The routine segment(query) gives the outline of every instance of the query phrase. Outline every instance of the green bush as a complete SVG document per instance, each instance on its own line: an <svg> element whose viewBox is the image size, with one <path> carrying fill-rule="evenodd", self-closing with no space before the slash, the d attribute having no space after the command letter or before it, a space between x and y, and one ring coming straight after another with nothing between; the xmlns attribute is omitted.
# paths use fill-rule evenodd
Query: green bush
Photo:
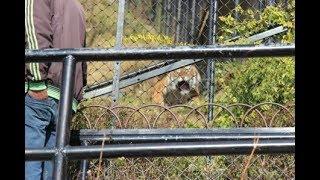
<svg viewBox="0 0 320 180"><path fill-rule="evenodd" d="M240 102L252 104L259 103L265 101L270 101L285 104L294 102L294 61L292 57L283 57L279 58L275 57L267 57L263 58L251 58L233 62L233 61L225 63L221 62L216 63L216 76L217 92L216 101L228 103L235 102ZM276 36L275 39L283 43L292 43L294 40L294 7L291 6L294 1L291 1L288 10L283 10L281 7L269 6L261 12L255 11L255 13L252 9L244 10L239 6L235 9L239 14L242 19L238 20L232 17L233 12L226 16L219 17L221 23L221 35L219 39L220 43L235 44L246 44L245 38L246 38L253 34L267 30L271 26L277 26L281 25L288 29L286 33ZM241 38L235 42L226 42L235 34L239 35Z"/></svg>
<svg viewBox="0 0 320 180"><path fill-rule="evenodd" d="M276 35L274 38L279 41L283 43L292 43L294 40L295 30L294 32L295 24L294 0L290 1L288 9L284 9L280 6L270 6L266 7L263 11L249 9L245 10L238 6L232 11L228 15L219 17L220 30L220 34L218 39L219 43L226 43L230 39L231 39L235 36L239 36L243 38L234 43L237 44L241 43L246 38L250 36L267 30L273 27L282 26L288 30L285 34ZM236 19L233 15L235 12L239 14L240 19Z"/></svg>
<svg viewBox="0 0 320 180"><path fill-rule="evenodd" d="M294 61L291 57L279 58L268 57L266 58L256 58L246 61L223 63L216 63L217 74L216 79L217 83L220 87L220 95L218 92L216 101L227 103L233 103L240 102L250 104L256 104L262 102L274 102L282 104L290 104L294 103Z"/></svg>
<svg viewBox="0 0 320 180"><path fill-rule="evenodd" d="M294 104L295 95L295 65L293 57L265 57L261 58L250 58L233 61L215 63L216 76L215 79L215 102L228 104L235 103L244 103L254 105L263 102L273 102L286 105ZM232 16L233 12L225 16L219 17L221 24L220 30L221 35L218 39L221 44L248 44L246 38L254 34L270 29L271 27L282 26L288 29L286 32L273 37L276 41L284 44L289 43L293 43L295 35L294 28L295 15L294 10L294 1L290 1L287 9L284 9L280 6L269 6L261 12L250 9L244 10L240 6L236 7L234 11L238 12L240 19L238 20ZM231 117L226 113L219 116L215 121L215 126L220 127L229 127L235 125ZM227 41L236 35L242 37L234 42ZM237 110L233 112L239 117L244 111ZM261 41L254 43L257 44L261 43ZM286 121L286 118L281 121Z"/></svg>

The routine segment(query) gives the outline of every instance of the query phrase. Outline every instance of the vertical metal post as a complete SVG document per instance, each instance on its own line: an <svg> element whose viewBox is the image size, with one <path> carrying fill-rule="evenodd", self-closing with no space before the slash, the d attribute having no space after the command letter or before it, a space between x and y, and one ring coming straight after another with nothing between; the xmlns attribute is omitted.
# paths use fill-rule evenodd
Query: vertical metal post
<svg viewBox="0 0 320 180"><path fill-rule="evenodd" d="M180 8L181 6L180 15L181 13L180 18L180 34L179 32L180 36L179 36L180 38L180 42L185 42L186 40L186 33L187 21L188 13L186 13L187 11L187 7L186 0L181 0L181 4Z"/></svg>
<svg viewBox="0 0 320 180"><path fill-rule="evenodd" d="M81 180L85 180L87 176L88 162L89 164L88 160L81 160L80 170L81 174L80 178ZM81 145L86 146L88 146L88 141L83 141L82 140Z"/></svg>
<svg viewBox="0 0 320 180"><path fill-rule="evenodd" d="M125 0L119 0L118 6L117 25L116 40L115 49L121 49L123 40L123 36L125 9ZM117 105L117 102L119 98L120 89L119 85L121 73L121 61L115 61L114 64L114 72L112 90L112 102L111 106L113 107ZM113 116L111 124L111 128L114 128L114 126L116 118L114 117Z"/></svg>
<svg viewBox="0 0 320 180"><path fill-rule="evenodd" d="M73 56L69 55L64 59L63 64L62 81L60 97L59 105L59 109L57 119L57 133L56 146L57 152L55 156L54 163L53 175L53 179L58 180L67 179L67 160L62 149L69 144L70 136L70 125L72 113L72 105L73 93L75 74L75 69L76 61Z"/></svg>
<svg viewBox="0 0 320 180"><path fill-rule="evenodd" d="M212 44L215 44L216 43L217 31L217 24L218 8L218 0L214 0L213 10L212 14L213 18L213 21L211 25L212 25L212 33L210 33L210 30L209 33L210 34L212 34Z"/></svg>
<svg viewBox="0 0 320 180"><path fill-rule="evenodd" d="M125 10L125 0L119 0L118 6L117 25L116 40L115 49L119 49L122 47L123 37L124 22ZM112 90L112 102L111 106L113 107L117 105L117 102L119 98L120 89L119 85L121 73L121 61L115 61L114 64L114 72ZM116 118L114 117L113 116L111 124L111 128L114 128L114 126Z"/></svg>
<svg viewBox="0 0 320 180"><path fill-rule="evenodd" d="M235 12L235 17L238 21L239 19L239 13L237 12ZM239 0L234 0L235 4L235 6L236 8L239 4Z"/></svg>
<svg viewBox="0 0 320 180"><path fill-rule="evenodd" d="M166 3L167 5L167 0L162 0L161 3L161 16L160 31L162 34L166 34L167 36L166 32L167 24L166 25L167 14L166 7L167 7Z"/></svg>
<svg viewBox="0 0 320 180"><path fill-rule="evenodd" d="M209 9L209 15L208 34L208 44L211 44L209 45L215 44L216 28L216 22L217 4L217 0L210 0ZM215 68L213 59L210 59L206 62L208 62L207 71L207 82L208 98L209 102L207 103L213 103L214 99L214 80ZM213 115L213 108L210 104L208 107L208 121L210 121L212 119Z"/></svg>
<svg viewBox="0 0 320 180"><path fill-rule="evenodd" d="M217 0L210 0L209 5L208 33L208 44L210 45L215 44L216 28L216 22L217 4ZM213 103L214 99L214 83L215 77L214 79L215 71L214 67L215 68L213 59L208 59L207 64L208 62L207 71L207 83L208 99L208 103ZM212 120L213 116L213 107L212 105L208 105L208 121ZM211 163L212 160L211 157L207 157L207 163Z"/></svg>
<svg viewBox="0 0 320 180"><path fill-rule="evenodd" d="M119 49L122 47L123 31L124 22L125 4L125 0L119 0L118 9L117 28L116 36L116 40L115 49ZM112 94L112 106L116 105L119 97L119 84L121 72L121 61L115 61L114 66L114 70Z"/></svg>
<svg viewBox="0 0 320 180"><path fill-rule="evenodd" d="M172 31L173 21L172 6L172 0L166 0L166 12L167 10L166 15L167 13L166 20L166 35L168 36L172 36Z"/></svg>
<svg viewBox="0 0 320 180"><path fill-rule="evenodd" d="M190 37L191 37L189 41L189 43L192 42L190 43L194 43L194 40L196 36L195 33L195 23L196 25L195 20L195 16L196 16L195 12L196 0L192 0L191 9L191 23L190 27L191 25L190 29L191 27L190 33Z"/></svg>
<svg viewBox="0 0 320 180"><path fill-rule="evenodd" d="M177 20L175 35L175 43L181 42L180 41L180 35L181 31L180 33L181 27L181 7L182 9L181 1L183 0L177 0L177 18L176 22Z"/></svg>
<svg viewBox="0 0 320 180"><path fill-rule="evenodd" d="M172 4L171 4L172 20L172 24L171 31L174 42L175 44L176 42L176 36L177 32L176 30L178 22L177 21L177 8L178 0L171 0Z"/></svg>
<svg viewBox="0 0 320 180"><path fill-rule="evenodd" d="M184 34L183 36L184 42L189 42L190 40L190 38L189 33L191 29L190 24L191 26L190 18L191 20L191 1L189 0L184 0L183 13L184 22L185 26L184 24L183 34Z"/></svg>
<svg viewBox="0 0 320 180"><path fill-rule="evenodd" d="M196 36L197 44L202 45L204 45L200 43L198 38L197 37L199 34L200 36L200 29L203 22L202 23L202 19L204 19L204 17L201 17L206 14L203 14L203 12L205 9L205 5L204 0L198 0L200 1L196 1L195 14L196 12L195 21L195 26L197 27L196 32Z"/></svg>

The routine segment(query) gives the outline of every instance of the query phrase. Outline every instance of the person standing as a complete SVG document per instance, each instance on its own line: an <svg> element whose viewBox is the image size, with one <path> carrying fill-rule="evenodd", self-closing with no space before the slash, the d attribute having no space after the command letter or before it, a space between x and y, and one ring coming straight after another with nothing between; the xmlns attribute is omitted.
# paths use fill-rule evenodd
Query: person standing
<svg viewBox="0 0 320 180"><path fill-rule="evenodd" d="M80 3L76 0L25 0L25 39L26 49L36 50L37 49L62 48L78 48L85 47L85 24L84 11ZM60 94L60 90L62 71L62 62L55 62L51 63L27 63L25 66L25 148L51 148L55 146L56 136L56 119L58 112L58 103ZM38 161L25 161L25 180L52 179L53 161L48 161L44 162ZM76 64L74 91L74 96L71 109L75 112L77 107L77 103L82 99L83 88L86 84L86 63L80 62Z"/></svg>

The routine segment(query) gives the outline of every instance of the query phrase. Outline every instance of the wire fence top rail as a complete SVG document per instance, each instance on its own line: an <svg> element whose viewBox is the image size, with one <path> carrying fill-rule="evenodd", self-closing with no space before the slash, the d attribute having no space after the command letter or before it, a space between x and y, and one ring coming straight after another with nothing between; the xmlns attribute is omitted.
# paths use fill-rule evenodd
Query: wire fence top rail
<svg viewBox="0 0 320 180"><path fill-rule="evenodd" d="M180 46L172 47L150 48L124 48L120 49L112 48L108 49L92 48L64 49L29 50L25 50L25 62L49 61L47 62L60 61L67 56L71 55L78 61L114 61L115 59L120 60L139 60L165 59L174 58L178 59L199 58L236 58L273 56L271 57L280 56L295 56L295 46L293 43L292 45L254 46L218 46L214 45L202 46Z"/></svg>

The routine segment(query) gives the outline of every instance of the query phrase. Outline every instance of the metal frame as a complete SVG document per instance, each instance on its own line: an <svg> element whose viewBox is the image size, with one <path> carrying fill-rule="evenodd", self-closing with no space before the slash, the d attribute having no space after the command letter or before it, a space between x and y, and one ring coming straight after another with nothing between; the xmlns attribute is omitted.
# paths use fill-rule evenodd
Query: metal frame
<svg viewBox="0 0 320 180"><path fill-rule="evenodd" d="M56 148L55 153L53 174L53 178L57 180L61 180L67 176L67 160L64 155L63 150L69 143L70 135L70 125L71 121L70 121L72 114L71 115L72 108L73 86L74 86L75 72L76 61L75 61L74 57L69 55L65 59L63 63L62 83L61 90L59 105L59 110L57 118L57 129Z"/></svg>
<svg viewBox="0 0 320 180"><path fill-rule="evenodd" d="M118 19L117 24L116 41L115 48L117 49L121 49L122 45L123 37L124 16L125 12L125 0L119 0L118 9ZM117 103L119 96L119 84L121 73L121 61L118 61L118 60L114 62L114 72L112 88L112 106L115 106Z"/></svg>
<svg viewBox="0 0 320 180"><path fill-rule="evenodd" d="M69 159L79 159L98 158L101 152L104 158L111 158L123 156L128 157L155 156L175 156L198 155L231 154L243 154L250 153L252 149L255 145L252 140L237 140L233 142L228 141L190 142L151 143L135 144L110 144L103 147L99 146L69 146L70 133L71 111L74 79L75 67L76 62L97 60L104 61L115 59L121 60L154 59L164 59L173 58L177 59L190 58L214 58L243 57L276 56L294 56L295 52L295 45L290 45L286 46L261 46L257 47L253 46L209 46L164 48L146 49L61 49L39 50L25 50L25 62L59 62L63 61L62 81L58 115L57 136L56 148L50 149L25 149L25 156L26 160L39 160L54 159L54 168L53 179L58 180L65 179L67 174L67 163ZM282 139L278 140L261 140L257 145L256 153L283 153L294 152L294 140L290 139Z"/></svg>
<svg viewBox="0 0 320 180"><path fill-rule="evenodd" d="M81 159L80 170L80 178L81 180L85 180L87 177L87 172L89 161L87 159L83 159L82 161ZM88 146L89 144L89 142L85 140L83 141L81 141L81 145L84 146Z"/></svg>
<svg viewBox="0 0 320 180"><path fill-rule="evenodd" d="M150 48L125 48L119 49L111 48L107 49L95 48L86 48L64 49L27 50L25 50L25 63L36 62L61 62L65 57L70 55L74 57L77 62L86 61L113 61L116 59L130 61L157 60L175 59L206 58L210 58L219 59L219 61L226 61L226 58L241 58L264 57L270 57L295 56L295 47L294 43L289 45L272 45L264 46L266 45L256 46L252 45L230 46L217 45L199 46L186 46L172 47Z"/></svg>
<svg viewBox="0 0 320 180"><path fill-rule="evenodd" d="M249 37L248 40L252 42L267 38L280 33L287 31L287 29L281 26L274 28L255 35Z"/></svg>
<svg viewBox="0 0 320 180"><path fill-rule="evenodd" d="M210 0L209 5L209 16L208 35L208 44L211 45L215 44L216 42L216 38L215 40L216 34L216 27L217 3L218 5L217 0ZM215 85L214 87L215 71L215 65L213 59L210 58L208 61L207 70L207 88L208 92L207 94L208 98L208 102L209 104L213 103L214 99L214 93ZM212 119L213 115L213 109L212 105L208 105L208 121L210 121Z"/></svg>
<svg viewBox="0 0 320 180"><path fill-rule="evenodd" d="M254 145L258 146L257 153L294 153L295 137L295 130L292 126L291 128L229 128L199 129L185 129L181 128L173 129L113 129L95 130L85 129L78 132L73 132L73 139L80 139L82 146L67 146L60 152L72 159L85 159L98 158L101 151L103 154L103 158L132 157L149 157L203 155L228 154L243 154L250 153ZM39 149L26 150L26 160L48 160L53 158L58 150L50 149L41 150ZM103 147L95 145L88 146L92 141L105 142ZM259 139L259 143L255 144L253 143L255 139Z"/></svg>
<svg viewBox="0 0 320 180"><path fill-rule="evenodd" d="M102 146L100 145L72 147L74 146L66 146L62 151L64 158L68 157L68 160L87 159L98 159L102 153L102 158L114 158L125 157L129 158L138 157L158 157L181 156L205 156L212 155L247 154L251 153L254 147L256 147L255 154L272 154L277 153L286 154L295 152L295 142L291 139L267 140L264 139L255 144L252 140L221 141L213 141L198 142L162 143L151 143L129 144L109 144ZM55 157L56 150L29 149L25 151L25 160L49 160ZM59 172L55 172L60 176L55 176L54 179L66 177Z"/></svg>
<svg viewBox="0 0 320 180"><path fill-rule="evenodd" d="M187 129L183 128L169 129L107 129L99 130L83 129L77 132L75 131L72 132L72 140L81 140L81 143L85 142L87 146L91 142L100 142L104 141L106 145L107 144L114 144L137 143L149 143L172 142L191 142L208 141L212 141L231 140L229 141L245 140L264 139L272 140L279 139L295 139L295 129L292 127L288 127L286 128L232 128L194 129L193 128Z"/></svg>
<svg viewBox="0 0 320 180"><path fill-rule="evenodd" d="M253 42L265 39L265 38L269 38L273 36L287 31L287 29L282 26L278 26L278 27L273 28L257 34L255 34L247 38L249 42L253 43ZM226 41L229 41L227 42L234 41L240 38L240 36L237 36L232 38Z"/></svg>

